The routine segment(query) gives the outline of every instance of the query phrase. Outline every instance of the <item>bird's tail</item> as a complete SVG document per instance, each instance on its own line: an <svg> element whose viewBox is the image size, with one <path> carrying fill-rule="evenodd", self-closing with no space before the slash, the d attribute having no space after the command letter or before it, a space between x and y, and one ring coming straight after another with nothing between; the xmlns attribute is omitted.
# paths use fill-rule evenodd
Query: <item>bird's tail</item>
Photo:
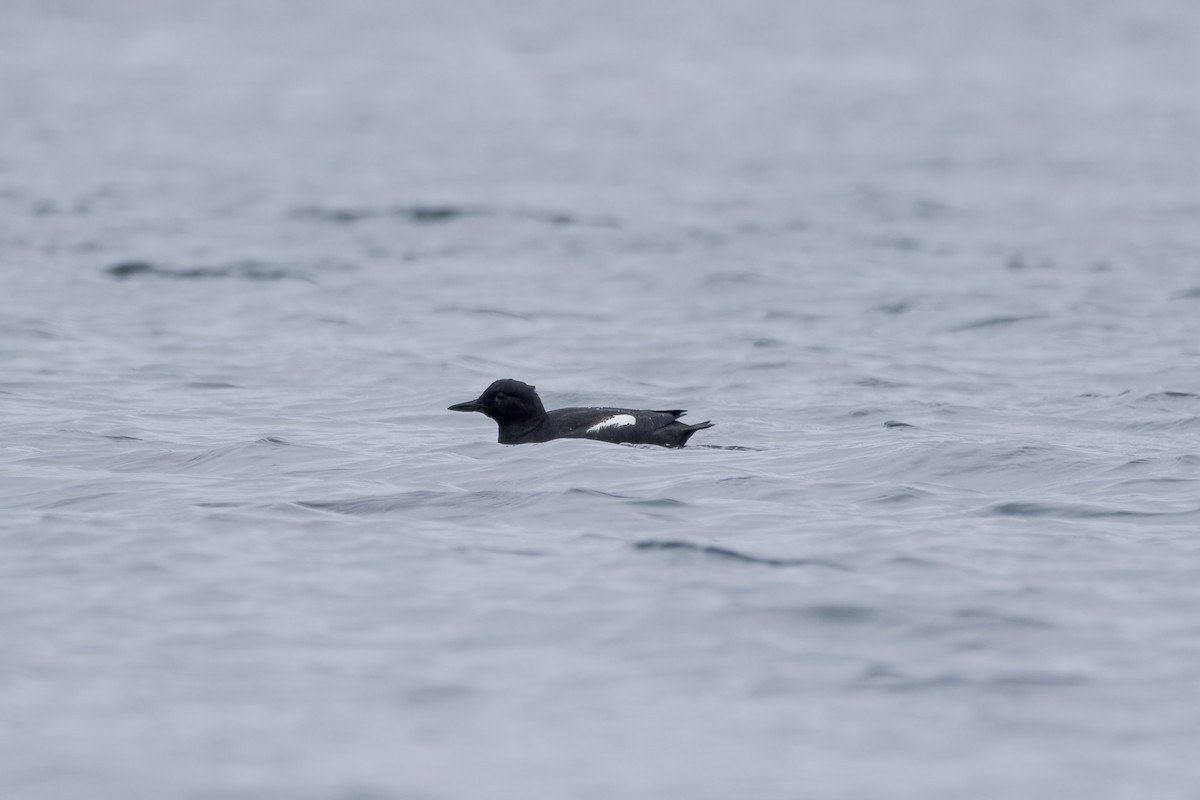
<svg viewBox="0 0 1200 800"><path fill-rule="evenodd" d="M677 446L681 447L685 445L689 438L697 431L713 427L715 425L710 421L705 421L695 424L690 424L676 423L680 426Z"/></svg>

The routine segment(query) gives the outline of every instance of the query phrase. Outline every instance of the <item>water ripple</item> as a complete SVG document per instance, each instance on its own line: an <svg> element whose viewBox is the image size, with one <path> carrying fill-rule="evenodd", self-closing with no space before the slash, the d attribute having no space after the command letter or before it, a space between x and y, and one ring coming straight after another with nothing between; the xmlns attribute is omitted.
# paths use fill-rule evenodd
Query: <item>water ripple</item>
<svg viewBox="0 0 1200 800"><path fill-rule="evenodd" d="M681 540L642 540L634 543L634 547L639 550L656 551L675 551L691 553L740 562L776 567L815 566L848 571L849 567L828 560L805 558L776 558L750 555L730 548L708 545L701 545Z"/></svg>

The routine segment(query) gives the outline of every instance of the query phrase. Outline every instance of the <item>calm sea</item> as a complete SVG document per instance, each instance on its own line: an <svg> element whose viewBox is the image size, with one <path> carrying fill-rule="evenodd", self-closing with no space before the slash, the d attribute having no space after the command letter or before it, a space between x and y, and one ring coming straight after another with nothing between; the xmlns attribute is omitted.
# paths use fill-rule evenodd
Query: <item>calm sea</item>
<svg viewBox="0 0 1200 800"><path fill-rule="evenodd" d="M0 797L18 800L810 799L1014 800L1200 797L1200 5L1188 0L1057 2L1014 0L621 2L11 2L0 8ZM506 376L536 384L547 404L682 408L717 424L677 451L572 441L504 448L490 420L444 410Z"/></svg>

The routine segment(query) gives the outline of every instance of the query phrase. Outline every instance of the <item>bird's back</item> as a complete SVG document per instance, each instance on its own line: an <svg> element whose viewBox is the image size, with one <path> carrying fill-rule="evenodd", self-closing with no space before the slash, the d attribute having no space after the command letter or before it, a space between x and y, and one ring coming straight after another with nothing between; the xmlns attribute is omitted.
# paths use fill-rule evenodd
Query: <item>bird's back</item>
<svg viewBox="0 0 1200 800"><path fill-rule="evenodd" d="M559 438L584 438L614 443L653 444L671 447L682 447L694 431L712 426L710 422L688 425L677 420L687 412L681 409L671 410L642 410L600 407L561 408L549 412L539 432L546 437L542 441Z"/></svg>

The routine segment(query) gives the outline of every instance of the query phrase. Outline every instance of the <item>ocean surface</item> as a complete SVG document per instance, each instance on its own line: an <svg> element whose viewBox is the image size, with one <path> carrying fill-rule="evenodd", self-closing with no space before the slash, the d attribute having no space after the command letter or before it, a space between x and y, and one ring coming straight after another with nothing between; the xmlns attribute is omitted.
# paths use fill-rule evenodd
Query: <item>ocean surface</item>
<svg viewBox="0 0 1200 800"><path fill-rule="evenodd" d="M11 2L0 5L0 797L10 800L868 799L1199 798L1200 774L1200 6L1191 0L572 2ZM507 376L536 384L547 404L677 408L717 423L681 451L576 441L501 447L489 419L445 410Z"/></svg>

